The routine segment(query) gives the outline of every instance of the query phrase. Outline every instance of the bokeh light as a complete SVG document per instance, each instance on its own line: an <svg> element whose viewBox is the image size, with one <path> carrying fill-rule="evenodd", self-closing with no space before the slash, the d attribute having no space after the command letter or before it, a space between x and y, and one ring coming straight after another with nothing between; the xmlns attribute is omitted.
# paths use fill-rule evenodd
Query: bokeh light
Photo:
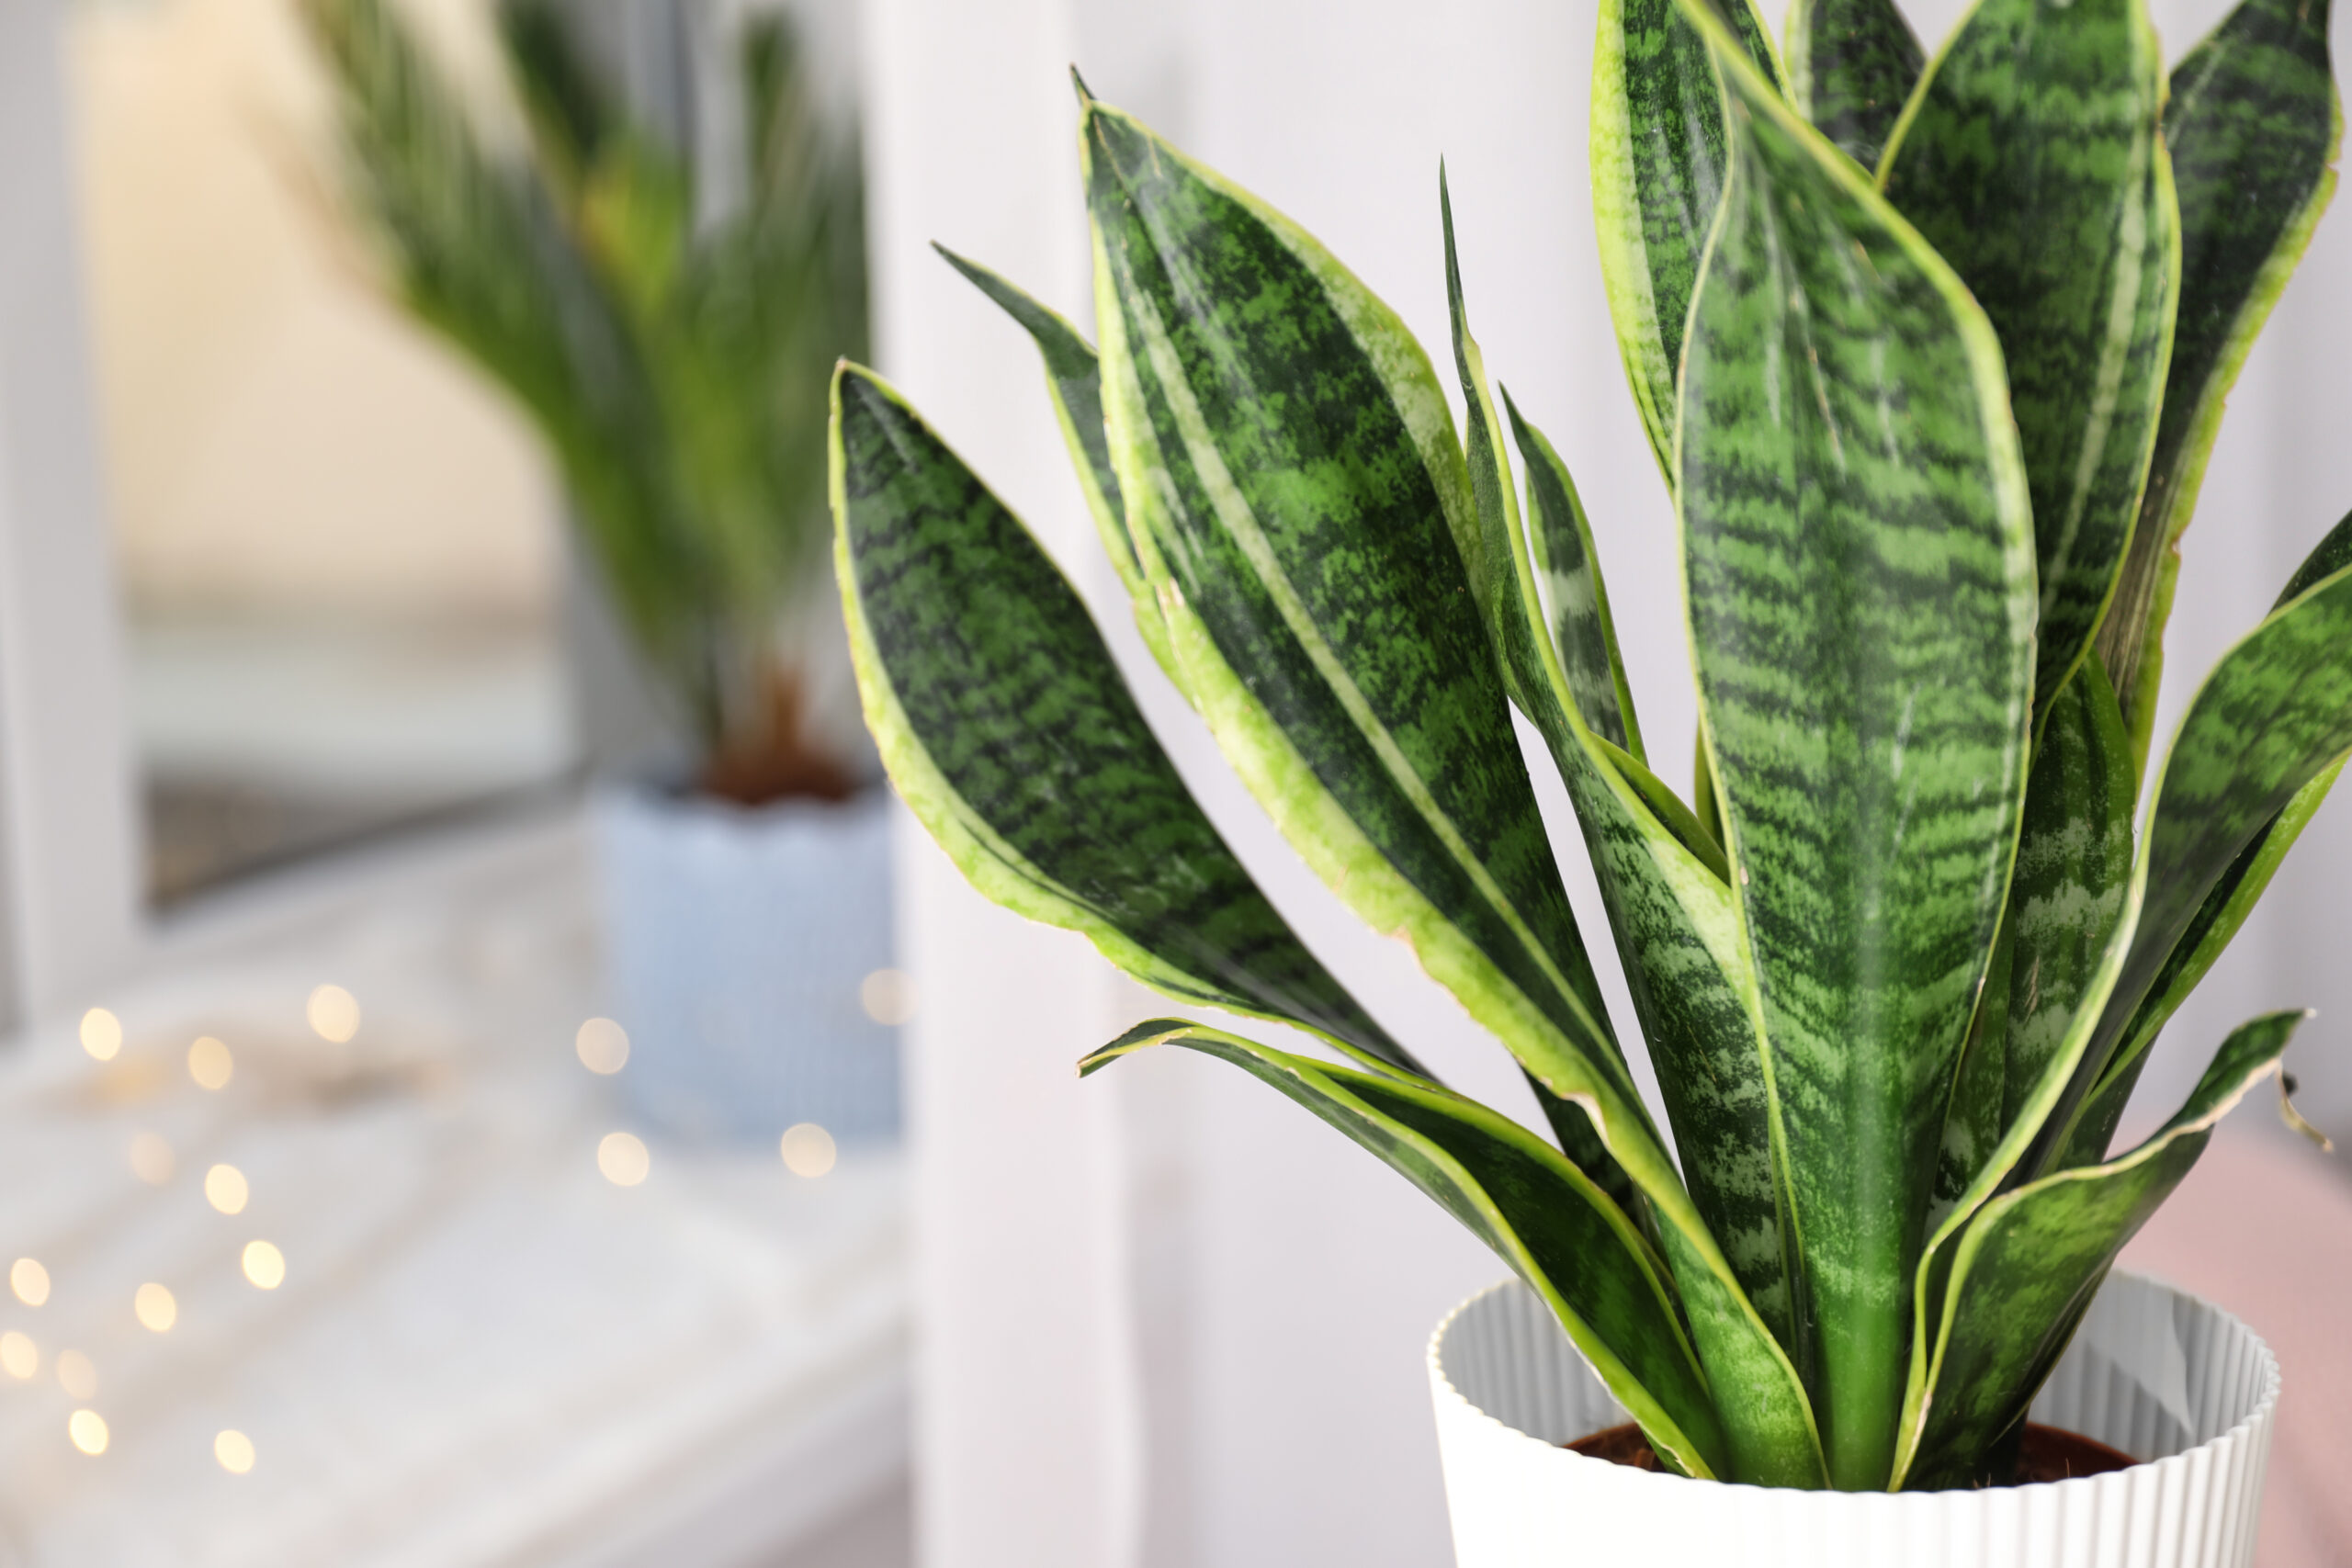
<svg viewBox="0 0 2352 1568"><path fill-rule="evenodd" d="M242 1265L244 1275L252 1284L263 1290L274 1290L283 1283L286 1274L286 1262L280 1250L271 1242L257 1239L247 1244L243 1252Z"/></svg>
<svg viewBox="0 0 2352 1568"><path fill-rule="evenodd" d="M249 1200L249 1187L246 1179L237 1168L223 1163L212 1165L207 1172L204 1185L207 1199L215 1209L224 1214L233 1215L242 1212Z"/></svg>
<svg viewBox="0 0 2352 1568"><path fill-rule="evenodd" d="M85 1012L80 1022L79 1038L84 1049L95 1059L103 1062L111 1060L119 1053L123 1041L123 1030L116 1015L104 1008L92 1008Z"/></svg>
<svg viewBox="0 0 2352 1568"><path fill-rule="evenodd" d="M347 1043L356 1034L360 1022L360 1009L352 993L339 985L322 984L311 992L305 1013L311 1027L323 1039L334 1043Z"/></svg>
<svg viewBox="0 0 2352 1568"><path fill-rule="evenodd" d="M133 1136L129 1146L128 1156L131 1169L141 1180L151 1185L161 1186L170 1181L175 1168L175 1159L169 1143L153 1131L141 1131Z"/></svg>
<svg viewBox="0 0 2352 1568"><path fill-rule="evenodd" d="M0 1335L0 1371L19 1381L30 1380L38 1374L40 1367L40 1353L37 1346L30 1337L19 1331L11 1330Z"/></svg>
<svg viewBox="0 0 2352 1568"><path fill-rule="evenodd" d="M837 1160L837 1146L834 1138L824 1127L812 1122L802 1122L788 1128L781 1137L780 1150L785 1166L795 1175L810 1179L822 1177L834 1168Z"/></svg>
<svg viewBox="0 0 2352 1568"><path fill-rule="evenodd" d="M635 1135L625 1132L615 1132L605 1136L597 1147L597 1168L608 1180L618 1186L632 1187L643 1182L650 1173L650 1154L644 1143Z"/></svg>
<svg viewBox="0 0 2352 1568"><path fill-rule="evenodd" d="M82 1452L94 1457L104 1453L108 1446L109 1435L107 1424L93 1409L82 1408L73 1412L68 1420L68 1435L74 1446Z"/></svg>
<svg viewBox="0 0 2352 1568"><path fill-rule="evenodd" d="M616 1073L626 1065L629 1053L629 1042L626 1031L616 1021L596 1016L588 1020L580 1026L575 1037L575 1049L580 1061L590 1072L606 1076Z"/></svg>
<svg viewBox="0 0 2352 1568"><path fill-rule="evenodd" d="M68 1349L60 1353L55 1363L57 1377L60 1384L69 1395L77 1400L87 1400L95 1396L97 1386L96 1371L89 1357L77 1349Z"/></svg>
<svg viewBox="0 0 2352 1568"><path fill-rule="evenodd" d="M218 1433L214 1441L214 1455L220 1466L231 1473L240 1475L249 1473L254 1466L255 1451L251 1439L240 1430L230 1428Z"/></svg>
<svg viewBox="0 0 2352 1568"><path fill-rule="evenodd" d="M169 1289L160 1283L150 1281L141 1285L135 1293L134 1313L141 1325L158 1334L166 1332L175 1325L177 1312L175 1299Z"/></svg>
<svg viewBox="0 0 2352 1568"><path fill-rule="evenodd" d="M187 1054L187 1067L193 1080L201 1088L209 1091L216 1091L225 1087L233 1076L234 1066L232 1054L223 1042L212 1036L201 1036L192 1043Z"/></svg>
<svg viewBox="0 0 2352 1568"><path fill-rule="evenodd" d="M911 976L895 968L882 968L868 973L860 983L860 998L863 1009L876 1022L892 1026L905 1024L915 1016L917 1002L916 989Z"/></svg>
<svg viewBox="0 0 2352 1568"><path fill-rule="evenodd" d="M50 1276L45 1267L37 1260L29 1258L20 1258L12 1264L9 1274L10 1288L19 1301L29 1306L40 1307L48 1300L51 1290Z"/></svg>

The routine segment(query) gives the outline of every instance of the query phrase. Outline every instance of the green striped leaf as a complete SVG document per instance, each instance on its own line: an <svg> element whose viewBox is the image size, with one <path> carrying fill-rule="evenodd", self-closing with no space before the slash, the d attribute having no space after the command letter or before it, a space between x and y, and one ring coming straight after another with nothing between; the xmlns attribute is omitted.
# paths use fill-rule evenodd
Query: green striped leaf
<svg viewBox="0 0 2352 1568"><path fill-rule="evenodd" d="M2260 696L2310 682L2312 661L2294 660L2291 649L2345 646L2339 622L2312 622L2266 641L2262 633L2322 602L2341 615L2352 592L2352 570L2313 580L2312 567L2339 560L2352 532L2341 526L2316 548L2266 625L2226 658L2196 700L2159 784L2156 828L2143 838L2102 951L2037 1079L2013 1073L2010 1087L2031 1083L2026 1100L2010 1113L2001 1142L1933 1235L1917 1271L1914 1356L1906 1392L1905 1429L1915 1434L1928 1398L1928 1331L1942 1316L1957 1235L1996 1192L2046 1173L2099 1162L2156 1032L2234 933L2345 761L2342 748L2308 768L2311 746L2329 744L2327 693L2318 691L2316 711L2283 717L2259 710ZM2275 788L2296 785L2215 879L2213 852L2184 853L2179 819L2209 811L2223 819L2243 818L2247 803L2213 796L2211 781L2228 773L2245 739L2239 724L2263 734L2276 722L2283 755L2254 760L2255 773ZM2118 735L2120 713L2094 713L2085 736L2109 777L2084 796L2086 814L2093 794L2112 800L2126 794L2129 739ZM2049 750L2071 744L2064 698L2043 738L2046 757L2036 763L2035 788L2047 789ZM2191 805L2168 795L2176 773L2209 781ZM2041 883L2032 853L2021 852L2016 887L2022 893ZM2095 660L2067 690L2099 695ZM2199 887L2206 889L2177 935L2165 935ZM2052 904L2093 903L2086 879L2085 893ZM2340 669L2333 683L2340 705L2347 682ZM2029 835L2040 802L2029 801Z"/></svg>
<svg viewBox="0 0 2352 1568"><path fill-rule="evenodd" d="M1354 1056L1387 1070L1420 1071L1295 938L1205 818L1149 730L1079 597L1020 524L879 377L845 363L834 376L831 453L836 565L864 710L899 794L978 890L1019 914L1085 934L1112 962L1170 996L1307 1027Z"/></svg>
<svg viewBox="0 0 2352 1568"><path fill-rule="evenodd" d="M2137 783L2120 711L2098 661L2086 660L2051 709L2030 777L2009 905L2017 939L2007 1009L2001 1128L2016 1123L2045 1071L2061 1052L2074 1021L2087 999L2123 909L2134 856L2133 816Z"/></svg>
<svg viewBox="0 0 2352 1568"><path fill-rule="evenodd" d="M1688 308L1722 188L1724 154L1722 96L1708 51L1675 0L1601 0L1591 91L1589 138L1590 174L1600 257L1611 312L1632 389L1661 469L1672 484L1676 380ZM1768 74L1775 73L1769 39L1749 0L1728 0L1731 22L1750 59Z"/></svg>
<svg viewBox="0 0 2352 1568"><path fill-rule="evenodd" d="M1570 473L1546 438L1521 419L1506 389L1499 389L1516 444L1527 467L1527 526L1536 570L1548 598L1552 644L1577 713L1593 734L1643 761L1645 753L1590 527Z"/></svg>
<svg viewBox="0 0 2352 1568"><path fill-rule="evenodd" d="M1182 1045L1230 1063L1284 1094L1371 1152L1439 1203L1496 1252L1545 1301L1581 1353L1663 1455L1688 1475L1724 1475L1725 1447L1704 1376L1681 1329L1676 1302L1651 1249L1634 1225L1576 1166L1506 1117L1447 1090L1328 1066L1177 1019L1141 1023L1080 1062L1081 1074L1091 1074L1124 1055L1160 1044Z"/></svg>
<svg viewBox="0 0 2352 1568"><path fill-rule="evenodd" d="M1938 1148L1936 1176L1927 1225L1931 1235L1951 1214L2002 1138L2008 1078L2009 1024L2018 923L2014 908L2004 912L1947 1099Z"/></svg>
<svg viewBox="0 0 2352 1568"><path fill-rule="evenodd" d="M2091 1095L2072 1141L2055 1158L2060 1168L2099 1161L2157 1035L2242 928L2288 853L2340 775L2346 760L2340 757L2314 775L2239 854L2207 896L2122 1032L2110 1066ZM2347 516L2320 543L2293 575L2274 605L2273 614L2326 579L2352 566L2352 516Z"/></svg>
<svg viewBox="0 0 2352 1568"><path fill-rule="evenodd" d="M1491 400L1487 394L1479 348L1466 333L1454 253L1449 197L1442 164L1440 191L1457 367L1470 396L1465 434L1468 472L1476 513L1477 542L1473 557L1481 574L1471 584L1500 660L1505 688L1523 711L1536 711L1530 704L1544 687L1533 636L1521 609L1516 571L1517 520L1509 491L1510 476L1498 461L1498 432ZM1550 1090L1532 1071L1528 1076L1541 1108L1568 1157L1631 1212L1639 1213L1631 1179L1606 1148L1581 1106ZM1613 645L1605 645L1604 657L1613 656Z"/></svg>
<svg viewBox="0 0 2352 1568"><path fill-rule="evenodd" d="M1089 100L1082 119L1110 444L1135 538L1187 689L1231 763L1308 864L1375 930L1397 935L1555 1096L1582 1100L1613 1155L1652 1196L1673 1179L1609 1026L1510 728L1506 694L1471 587L1481 581L1476 513L1441 386L1403 324L1307 234L1114 110Z"/></svg>
<svg viewBox="0 0 2352 1568"><path fill-rule="evenodd" d="M2018 1158L2067 1080L2120 966L2120 931L2128 908L2134 912L2133 775L2120 712L2097 660L2086 661L2052 706L2030 777L2018 853L2000 937L1945 1122L1931 1234L1940 1235L1950 1215L1973 1209L1996 1188Z"/></svg>
<svg viewBox="0 0 2352 1568"><path fill-rule="evenodd" d="M994 272L933 243L937 253L1029 333L1041 353L1053 407L1091 515L1120 580L1129 593L1138 631L1156 661L1173 681L1176 670L1167 645L1165 626L1150 593L1125 520L1124 502L1111 461L1102 413L1099 359L1093 347L1064 319Z"/></svg>
<svg viewBox="0 0 2352 1568"><path fill-rule="evenodd" d="M2143 765L2153 731L2164 634L2178 569L2177 543L2190 518L2230 389L2334 191L2342 119L2327 52L2328 0L2245 0L2174 70L2163 124L2177 191L2183 250L2177 321L2154 450L2130 553L2098 641Z"/></svg>
<svg viewBox="0 0 2352 1568"><path fill-rule="evenodd" d="M1735 918L1719 853L1690 814L1640 761L1597 733L1593 719L1622 712L1612 640L1600 637L1610 680L1571 681L1547 627L1478 346L1469 329L1450 211L1441 191L1454 354L1468 412L1467 449L1482 532L1481 558L1493 578L1485 595L1498 658L1515 699L1545 739L1575 806L1675 1132L1689 1192L1652 1193L1666 1254L1692 1312L1693 1337L1714 1389L1741 1393L1719 1404L1733 1457L1732 1478L1767 1484L1817 1486L1823 1479L1816 1436L1801 1377L1784 1347L1797 1343L1774 1173L1754 985L1736 941ZM1549 503L1539 475L1557 456L1512 408L1513 429L1531 471L1531 513L1573 491L1562 469ZM1585 563L1599 596L1599 565L1587 542Z"/></svg>
<svg viewBox="0 0 2352 1568"><path fill-rule="evenodd" d="M2279 1071L2279 1058L2306 1013L2280 1012L2252 1021L2230 1036L2183 1107L2156 1134L2114 1162L2052 1175L1992 1201L1971 1221L1961 1241L1935 1335L1933 1362L1916 1427L1906 1427L1895 1483L1924 1490L2006 1483L2009 1477L1986 1474L1987 1455L2016 1427L2065 1348L2119 1252L2184 1177L2209 1143L2213 1126L2256 1084Z"/></svg>
<svg viewBox="0 0 2352 1568"><path fill-rule="evenodd" d="M1793 0L1788 14L1786 52L1792 104L1831 141L1866 169L1873 169L1921 73L1925 57L1921 45L1894 0Z"/></svg>
<svg viewBox="0 0 2352 1568"><path fill-rule="evenodd" d="M2193 701L2163 768L2147 836L2148 893L2132 953L2058 1116L2034 1149L2033 1173L2100 1156L2157 1030L2234 933L2352 747L2352 569L2338 569L2287 601L2222 658ZM2333 533L2312 555L2316 562L2330 560L2344 540Z"/></svg>
<svg viewBox="0 0 2352 1568"><path fill-rule="evenodd" d="M2062 1040L1996 1143L1962 1191L1948 1200L1939 1190L1934 1224L1913 1277L1912 1349L1905 1372L1899 1449L1914 1440L1928 1396L1928 1379L1934 1325L1939 1322L1960 1235L1972 1219L2002 1190L2017 1185L2015 1175L2068 1089L2091 1043L2103 1009L2129 954L2145 886L2147 862L2144 847L2134 859L2113 928ZM2027 1081L2020 1075L2012 1079L2003 1060L2004 1103L2009 1083ZM2008 942L2010 926L2005 918L2002 941ZM2002 998L2004 1010L2014 997Z"/></svg>
<svg viewBox="0 0 2352 1568"><path fill-rule="evenodd" d="M2039 589L2037 701L2045 707L2086 654L2127 549L2158 422L2178 282L2178 214L2157 125L2165 88L2160 49L2142 0L1981 0L1923 77L1886 153L1881 183L1888 197L1937 249L1984 308L2000 339L2035 516Z"/></svg>
<svg viewBox="0 0 2352 1568"><path fill-rule="evenodd" d="M2032 523L1994 332L1958 278L1847 158L1782 105L1720 24L1700 15L1733 101L1724 209L1690 314L1678 455L1686 580L1702 704L1743 922L1758 980L1797 1247L1821 1337L1815 1401L1837 1486L1885 1485L1903 1389L1910 1283L1928 1213L1946 1100L2000 915L2024 793L2032 693L2034 598Z"/></svg>

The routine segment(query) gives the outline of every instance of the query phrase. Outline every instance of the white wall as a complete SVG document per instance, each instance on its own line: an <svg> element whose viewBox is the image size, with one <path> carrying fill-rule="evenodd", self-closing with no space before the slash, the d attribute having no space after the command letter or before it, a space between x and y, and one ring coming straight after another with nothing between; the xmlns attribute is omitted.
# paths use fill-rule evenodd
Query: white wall
<svg viewBox="0 0 2352 1568"><path fill-rule="evenodd" d="M1490 367L1569 461L1592 514L1649 747L1663 775L1682 784L1695 715L1677 592L1671 512L1626 392L1602 299L1584 170L1592 7L1490 0L1449 5L1315 0L1001 0L985 44L953 0L886 0L868 72L899 85L871 106L878 122L922 83L929 141L876 143L884 365L1074 567L1194 789L1299 928L1378 1013L1466 1090L1531 1111L1507 1064L1396 947L1363 931L1283 847L1137 651L1051 445L1050 417L1026 342L918 249L933 234L999 265L1085 321L1068 89L1037 55L1069 49L1092 85L1302 220L1399 310L1445 366L1436 166L1448 159L1469 303ZM991 984L944 1008L933 983L922 1040L928 1219L993 1237L1000 1266L930 1276L933 1342L922 1473L933 1563L1426 1564L1449 1560L1419 1350L1436 1317L1501 1268L1401 1180L1265 1089L1202 1057L1130 1063L1084 1087L1108 1111L1065 1103L1048 1071L1082 1031L1043 1049L1040 1031L1077 1028L1059 997L1042 1025ZM2188 547L2170 710L2352 499L2352 448L2333 429L2352 391L2352 218L2331 222L2247 370ZM2347 939L2334 887L2352 867L2352 807L2337 801L2312 828L2258 923L2184 1016L2149 1077L2149 1101L2177 1100L2228 1022L2290 1000L2335 1004L2299 1049L2307 1107L2352 1133L2352 980L2332 958ZM988 1421L1031 1427L1071 1391L1025 1393L1030 1379L1093 1388L1104 1441L1141 1469L1124 1527L1087 1496L1058 1505L1133 1548L1119 1558L1046 1554L1007 1517L1038 1505L1032 1487L991 1516L979 1494L1007 1468ZM1071 1139L1054 1175L1035 1150L1018 1172L973 1164L953 1118L1019 1115L1035 1133ZM927 861L922 940L944 950L1013 940ZM1071 1274L1070 1211L1039 1198L1081 1162L1113 1190L1112 1227ZM1069 1302L1125 1301L1129 1337L1057 1348ZM1544 785L1583 929L1607 948L1574 825ZM1091 988L1095 960L1045 940L1021 983ZM2222 10L2221 0L2183 0L2157 15L2176 55ZM990 1325L995 1371L956 1359L978 1320ZM1913 14L1931 49L1959 13L1943 0ZM1073 1475L1059 1435L1037 1451L1054 1475ZM1014 25L1027 30L1017 69L1001 55ZM1020 1100L1052 1096L1060 1132ZM1604 955L1616 1017L1633 1016Z"/></svg>

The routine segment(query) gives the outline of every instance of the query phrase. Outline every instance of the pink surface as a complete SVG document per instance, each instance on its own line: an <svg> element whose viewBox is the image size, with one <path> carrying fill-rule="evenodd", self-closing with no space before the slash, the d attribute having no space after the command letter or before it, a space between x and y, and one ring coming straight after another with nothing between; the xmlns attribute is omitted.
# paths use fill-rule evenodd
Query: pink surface
<svg viewBox="0 0 2352 1568"><path fill-rule="evenodd" d="M2256 1551L2256 1568L2352 1568L2352 1184L2341 1161L2305 1145L2243 1136L2217 1139L2182 1187L2124 1252L2122 1266L2193 1292L2243 1319L2268 1342L2281 1363L2283 1386Z"/></svg>

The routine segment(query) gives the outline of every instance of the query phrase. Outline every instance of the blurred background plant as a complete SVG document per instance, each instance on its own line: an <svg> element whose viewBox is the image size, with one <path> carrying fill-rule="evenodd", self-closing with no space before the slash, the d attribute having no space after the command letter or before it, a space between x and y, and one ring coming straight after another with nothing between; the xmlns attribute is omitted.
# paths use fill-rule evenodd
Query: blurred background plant
<svg viewBox="0 0 2352 1568"><path fill-rule="evenodd" d="M825 389L832 362L867 347L863 200L854 139L828 128L791 23L775 13L747 17L733 44L741 189L729 190L626 104L556 0L509 0L495 10L501 57L526 133L506 147L387 0L301 0L300 16L333 82L336 134L334 195L383 292L507 390L547 442L604 587L676 726L691 738L701 791L748 805L798 796L842 799L861 780L857 758L810 723L823 640L837 636L824 586Z"/></svg>

